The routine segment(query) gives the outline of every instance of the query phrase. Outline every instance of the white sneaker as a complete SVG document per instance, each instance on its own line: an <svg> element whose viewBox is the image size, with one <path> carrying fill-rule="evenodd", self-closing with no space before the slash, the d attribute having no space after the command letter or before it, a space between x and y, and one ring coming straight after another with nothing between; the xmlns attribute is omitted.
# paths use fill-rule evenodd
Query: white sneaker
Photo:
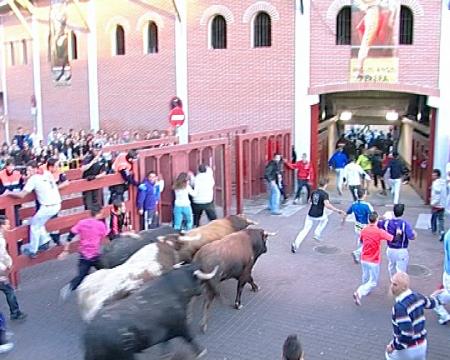
<svg viewBox="0 0 450 360"><path fill-rule="evenodd" d="M72 291L70 287L70 283L61 288L60 293L60 298L63 302L67 301L68 297L71 295Z"/></svg>
<svg viewBox="0 0 450 360"><path fill-rule="evenodd" d="M448 316L442 319L443 318L439 318L438 321L440 325L446 325L449 321L450 323L450 315L448 315Z"/></svg>
<svg viewBox="0 0 450 360"><path fill-rule="evenodd" d="M14 346L15 345L11 342L10 342L0 345L0 353L6 353L12 350Z"/></svg>

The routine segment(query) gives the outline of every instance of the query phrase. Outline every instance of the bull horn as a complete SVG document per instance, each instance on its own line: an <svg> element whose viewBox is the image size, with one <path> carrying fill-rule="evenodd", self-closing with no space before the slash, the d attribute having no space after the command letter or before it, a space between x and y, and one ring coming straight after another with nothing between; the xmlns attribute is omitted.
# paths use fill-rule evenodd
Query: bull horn
<svg viewBox="0 0 450 360"><path fill-rule="evenodd" d="M265 231L265 235L268 236L276 236L277 234L277 232L269 232Z"/></svg>
<svg viewBox="0 0 450 360"><path fill-rule="evenodd" d="M200 235L202 234L199 234L191 236L187 235L181 236L180 235L179 240L184 241L196 241L200 240L202 236Z"/></svg>
<svg viewBox="0 0 450 360"><path fill-rule="evenodd" d="M259 223L255 221L248 218L246 218L246 220L249 225L253 225L257 226Z"/></svg>
<svg viewBox="0 0 450 360"><path fill-rule="evenodd" d="M173 265L173 269L178 269L182 267L185 263L184 261L181 262Z"/></svg>
<svg viewBox="0 0 450 360"><path fill-rule="evenodd" d="M195 270L193 274L198 278L201 280L209 280L213 278L215 276L218 269L218 267L217 265L211 273L204 273L200 270Z"/></svg>
<svg viewBox="0 0 450 360"><path fill-rule="evenodd" d="M140 239L141 237L140 235L133 232L125 232L121 233L121 236L125 236L130 237L136 239Z"/></svg>

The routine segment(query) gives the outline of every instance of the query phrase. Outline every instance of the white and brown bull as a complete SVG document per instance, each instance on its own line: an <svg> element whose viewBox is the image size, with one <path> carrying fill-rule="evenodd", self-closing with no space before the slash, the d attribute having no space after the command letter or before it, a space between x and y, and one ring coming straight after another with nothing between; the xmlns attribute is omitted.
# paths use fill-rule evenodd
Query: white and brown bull
<svg viewBox="0 0 450 360"><path fill-rule="evenodd" d="M166 243L157 242L145 246L139 250L134 254L124 263L111 269L102 269L95 272L86 277L78 288L77 293L78 301L82 318L86 321L92 320L99 310L104 306L126 297L131 293L137 290L145 283L171 270L175 264L179 262L177 253L172 246Z"/></svg>
<svg viewBox="0 0 450 360"><path fill-rule="evenodd" d="M230 215L225 218L214 220L197 228L191 230L182 235L174 234L165 235L158 238L161 242L166 242L176 248L178 252L180 261L191 262L195 254L201 247L205 245L221 239L226 236L235 232L245 229L251 225L257 225L257 223L247 218L243 215Z"/></svg>
<svg viewBox="0 0 450 360"><path fill-rule="evenodd" d="M221 281L234 278L238 281L235 302L235 309L242 309L241 298L242 290L246 283L250 284L254 292L258 291L259 287L254 281L252 275L252 269L259 256L267 252L267 248L266 243L269 235L276 235L273 233L269 233L262 229L253 228L243 230L229 235L220 240L204 246L198 251L194 257L193 262L199 265L201 270L205 271L219 267L215 276L205 284L205 288L202 320L200 324L203 332L206 332L207 324L208 311L214 299L218 294L217 289Z"/></svg>

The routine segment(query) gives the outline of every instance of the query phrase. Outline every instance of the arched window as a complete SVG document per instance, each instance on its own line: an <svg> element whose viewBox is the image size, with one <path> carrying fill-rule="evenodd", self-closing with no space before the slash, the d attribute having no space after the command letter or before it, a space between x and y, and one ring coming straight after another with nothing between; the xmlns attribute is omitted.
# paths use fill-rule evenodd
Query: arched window
<svg viewBox="0 0 450 360"><path fill-rule="evenodd" d="M261 12L256 15L253 26L254 34L254 41L253 43L254 47L270 47L272 38L271 29L271 19L269 15L265 12Z"/></svg>
<svg viewBox="0 0 450 360"><path fill-rule="evenodd" d="M73 60L77 60L78 58L77 41L77 37L75 33L76 32L71 31L70 36L70 59Z"/></svg>
<svg viewBox="0 0 450 360"><path fill-rule="evenodd" d="M21 43L22 43L22 64L25 65L28 63L28 53L27 42L24 38Z"/></svg>
<svg viewBox="0 0 450 360"><path fill-rule="evenodd" d="M211 25L211 49L227 49L227 26L225 18L220 15L218 15L213 18Z"/></svg>
<svg viewBox="0 0 450 360"><path fill-rule="evenodd" d="M351 45L351 6L344 6L339 12L336 19L336 45Z"/></svg>
<svg viewBox="0 0 450 360"><path fill-rule="evenodd" d="M147 32L147 53L149 54L154 53L158 53L158 28L155 22L151 21L148 23Z"/></svg>
<svg viewBox="0 0 450 360"><path fill-rule="evenodd" d="M400 20L399 39L399 43L403 45L409 45L413 44L413 14L410 8L406 6L401 6L400 15Z"/></svg>
<svg viewBox="0 0 450 360"><path fill-rule="evenodd" d="M115 55L125 55L125 33L124 29L121 25L117 25L115 33Z"/></svg>

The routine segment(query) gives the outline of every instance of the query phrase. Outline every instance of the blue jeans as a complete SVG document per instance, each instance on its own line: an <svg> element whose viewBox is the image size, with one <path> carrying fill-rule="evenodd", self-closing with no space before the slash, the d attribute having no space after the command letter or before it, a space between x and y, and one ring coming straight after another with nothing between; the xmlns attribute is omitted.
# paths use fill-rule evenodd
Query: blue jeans
<svg viewBox="0 0 450 360"><path fill-rule="evenodd" d="M192 210L191 206L183 207L178 206L174 206L173 213L174 217L173 224L175 230L181 230L182 221L185 220L186 222L186 226L185 230L189 230L192 229L193 225L193 217Z"/></svg>
<svg viewBox="0 0 450 360"><path fill-rule="evenodd" d="M275 181L272 182L266 181L267 190L269 198L268 206L271 213L275 213L280 211L280 204L281 194L280 190Z"/></svg>

